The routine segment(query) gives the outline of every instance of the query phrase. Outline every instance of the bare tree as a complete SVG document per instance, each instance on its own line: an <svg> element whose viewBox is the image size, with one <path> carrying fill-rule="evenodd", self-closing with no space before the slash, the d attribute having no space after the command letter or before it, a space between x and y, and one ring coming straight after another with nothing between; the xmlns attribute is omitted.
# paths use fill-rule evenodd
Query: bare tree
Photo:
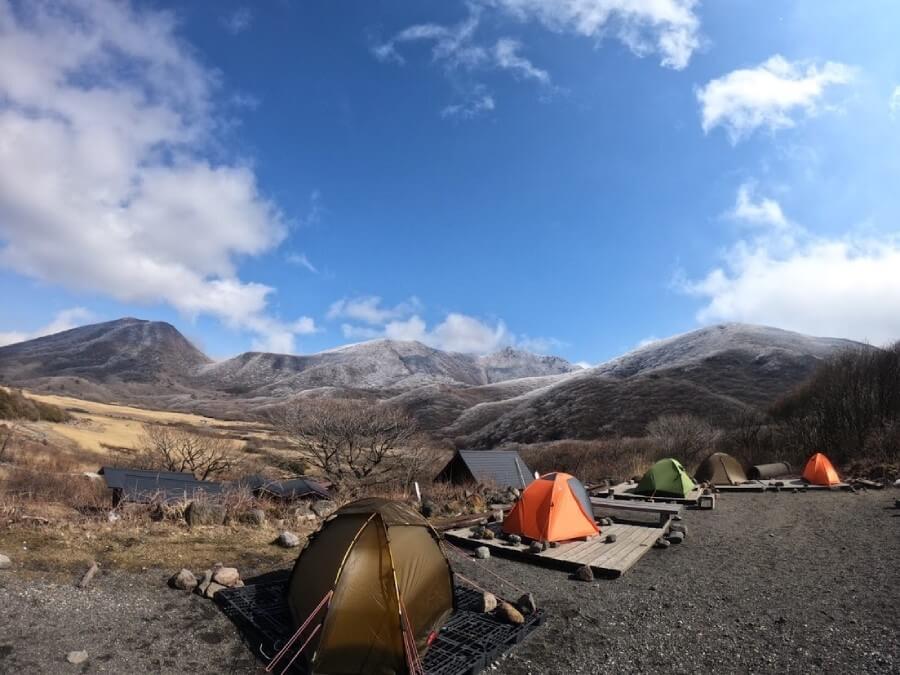
<svg viewBox="0 0 900 675"><path fill-rule="evenodd" d="M688 414L661 416L648 424L647 429L648 434L666 455L677 458L686 464L692 464L710 451L718 436L718 430L705 420Z"/></svg>
<svg viewBox="0 0 900 675"><path fill-rule="evenodd" d="M382 405L370 405L360 400L337 400L322 399L300 401L285 406L271 413L270 420L274 427L316 468L338 485L346 486L352 483L378 483L394 477L397 467L395 451L412 441L416 433L416 425L412 418L398 408Z"/></svg>
<svg viewBox="0 0 900 675"><path fill-rule="evenodd" d="M188 430L153 424L145 424L135 452L132 456L135 461L149 468L169 471L193 473L197 479L202 480L216 477L233 469L236 463L234 451L234 443L228 439L195 433Z"/></svg>
<svg viewBox="0 0 900 675"><path fill-rule="evenodd" d="M5 454L13 439L19 423L14 423L10 425L0 425L0 462L3 462Z"/></svg>

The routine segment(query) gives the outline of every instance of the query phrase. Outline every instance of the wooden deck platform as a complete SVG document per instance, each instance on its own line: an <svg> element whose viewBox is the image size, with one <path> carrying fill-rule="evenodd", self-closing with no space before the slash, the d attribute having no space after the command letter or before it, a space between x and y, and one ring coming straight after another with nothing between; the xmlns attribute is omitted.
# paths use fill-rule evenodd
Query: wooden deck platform
<svg viewBox="0 0 900 675"><path fill-rule="evenodd" d="M654 502L621 500L606 498L590 497L594 518L607 516L619 520L629 520L635 514L656 519L658 527L663 527L670 518L681 514L683 506L679 504L671 504ZM645 524L639 519L638 523Z"/></svg>
<svg viewBox="0 0 900 675"><path fill-rule="evenodd" d="M616 485L611 488L613 499L626 499L642 501L670 503L705 509L715 509L715 494L704 495L702 489L697 487L684 498L656 495L652 496L634 493L638 483L629 482Z"/></svg>
<svg viewBox="0 0 900 675"><path fill-rule="evenodd" d="M642 526L617 523L601 528L601 534L586 541L575 541L563 543L556 548L549 548L540 553L530 553L526 544L511 545L500 539L486 540L476 539L471 536L471 527L445 531L444 536L453 544L470 548L486 545L493 555L570 572L588 564L597 576L616 579L634 566L646 552L652 548L657 539L667 533L670 523L662 527ZM610 544L605 541L607 534L616 534L616 541Z"/></svg>
<svg viewBox="0 0 900 675"><path fill-rule="evenodd" d="M790 491L794 489L801 491L844 490L851 488L850 484L843 482L832 486L812 485L800 478L785 478L783 479L762 479L749 481L738 485L714 485L713 487L720 492L762 492L782 490Z"/></svg>

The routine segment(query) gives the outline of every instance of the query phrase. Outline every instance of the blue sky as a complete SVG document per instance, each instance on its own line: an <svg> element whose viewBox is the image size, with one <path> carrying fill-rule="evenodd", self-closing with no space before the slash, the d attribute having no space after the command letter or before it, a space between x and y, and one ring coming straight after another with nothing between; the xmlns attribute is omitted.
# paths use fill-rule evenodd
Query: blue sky
<svg viewBox="0 0 900 675"><path fill-rule="evenodd" d="M509 344L594 364L649 340L721 321L742 321L881 343L900 338L900 51L895 38L900 9L894 2L827 3L800 1L487 0L416 2L124 3L10 3L0 2L0 341L9 342L82 323L127 315L171 321L209 353L220 358L253 348L302 353L386 335L464 351L488 352Z"/></svg>

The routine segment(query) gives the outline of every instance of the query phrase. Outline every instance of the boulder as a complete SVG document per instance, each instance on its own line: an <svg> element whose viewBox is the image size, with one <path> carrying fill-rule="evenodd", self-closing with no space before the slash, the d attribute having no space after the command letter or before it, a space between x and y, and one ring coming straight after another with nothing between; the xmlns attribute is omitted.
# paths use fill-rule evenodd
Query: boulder
<svg viewBox="0 0 900 675"><path fill-rule="evenodd" d="M337 505L334 501L328 500L317 500L311 506L311 510L320 518L325 519L337 510Z"/></svg>
<svg viewBox="0 0 900 675"><path fill-rule="evenodd" d="M227 511L224 505L206 502L192 501L185 511L185 519L190 526L224 525L226 519Z"/></svg>
<svg viewBox="0 0 900 675"><path fill-rule="evenodd" d="M212 577L213 571L208 569L204 573L204 575L196 587L195 591L201 595L204 595L208 587L212 582Z"/></svg>
<svg viewBox="0 0 900 675"><path fill-rule="evenodd" d="M577 580L589 582L594 580L594 576L592 568L588 565L583 565L577 569L574 575Z"/></svg>
<svg viewBox="0 0 900 675"><path fill-rule="evenodd" d="M10 558L4 554L0 554L0 570L12 568L12 563Z"/></svg>
<svg viewBox="0 0 900 675"><path fill-rule="evenodd" d="M278 545L284 548L295 548L300 545L300 537L293 533L286 530L278 535Z"/></svg>
<svg viewBox="0 0 900 675"><path fill-rule="evenodd" d="M247 525L258 527L265 525L266 521L266 513L261 509L251 509L245 512L240 515L240 522Z"/></svg>
<svg viewBox="0 0 900 675"><path fill-rule="evenodd" d="M186 569L182 569L170 578L169 583L172 588L185 591L192 591L198 586L198 581L192 572Z"/></svg>
<svg viewBox="0 0 900 675"><path fill-rule="evenodd" d="M78 651L72 651L67 654L66 659L70 664L78 665L83 663L88 660L89 656L87 651L82 650Z"/></svg>
<svg viewBox="0 0 900 675"><path fill-rule="evenodd" d="M545 549L542 543L538 541L533 541L529 546L528 552L535 554L540 553Z"/></svg>
<svg viewBox="0 0 900 675"><path fill-rule="evenodd" d="M204 597L211 599L219 592L226 589L227 587L214 581L211 581L203 592Z"/></svg>
<svg viewBox="0 0 900 675"><path fill-rule="evenodd" d="M507 602L501 602L496 611L497 617L508 623L515 625L522 625L525 621L524 617L520 611Z"/></svg>
<svg viewBox="0 0 900 675"><path fill-rule="evenodd" d="M606 543L614 543L617 541L617 537L615 533L611 533L606 535L605 539Z"/></svg>
<svg viewBox="0 0 900 675"><path fill-rule="evenodd" d="M495 595L491 593L485 592L482 597L482 612L487 613L494 611L498 605L498 601Z"/></svg>
<svg viewBox="0 0 900 675"><path fill-rule="evenodd" d="M536 604L532 593L526 593L519 597L515 604L516 608L524 615L530 615L536 611Z"/></svg>
<svg viewBox="0 0 900 675"><path fill-rule="evenodd" d="M518 535L514 534L510 534L507 538L507 542L511 545L517 545L521 543L521 537Z"/></svg>
<svg viewBox="0 0 900 675"><path fill-rule="evenodd" d="M685 535L683 532L674 531L669 533L666 538L669 542L675 544L679 544L683 542Z"/></svg>
<svg viewBox="0 0 900 675"><path fill-rule="evenodd" d="M490 558L490 550L484 546L480 546L475 549L475 558L484 560Z"/></svg>
<svg viewBox="0 0 900 675"><path fill-rule="evenodd" d="M220 567L213 572L212 579L213 582L229 588L235 586L240 579L239 571L233 567Z"/></svg>

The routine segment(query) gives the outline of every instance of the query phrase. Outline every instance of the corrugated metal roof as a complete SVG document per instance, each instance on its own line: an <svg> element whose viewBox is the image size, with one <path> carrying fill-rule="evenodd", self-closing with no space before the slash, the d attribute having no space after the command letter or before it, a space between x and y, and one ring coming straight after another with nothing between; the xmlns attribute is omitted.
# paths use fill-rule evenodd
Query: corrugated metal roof
<svg viewBox="0 0 900 675"><path fill-rule="evenodd" d="M498 485L520 488L527 486L534 480L533 473L521 458L517 451L505 450L459 450L458 454L478 482L492 482Z"/></svg>
<svg viewBox="0 0 900 675"><path fill-rule="evenodd" d="M276 497L287 499L294 499L309 496L314 496L330 500L330 494L326 488L317 482L306 478L298 478L282 480L268 479L258 475L252 475L235 481L235 485L248 488L255 493L266 492Z"/></svg>
<svg viewBox="0 0 900 675"><path fill-rule="evenodd" d="M189 499L201 494L217 494L223 491L222 484L210 481L199 481L190 473L157 471L103 467L99 472L106 480L108 487L121 491L121 499L126 501L141 502L156 500L169 501L177 499Z"/></svg>
<svg viewBox="0 0 900 675"><path fill-rule="evenodd" d="M174 472L112 467L104 466L98 472L99 475L103 475L109 488L123 488L127 476L154 479L163 478L198 482L192 473L186 472Z"/></svg>

